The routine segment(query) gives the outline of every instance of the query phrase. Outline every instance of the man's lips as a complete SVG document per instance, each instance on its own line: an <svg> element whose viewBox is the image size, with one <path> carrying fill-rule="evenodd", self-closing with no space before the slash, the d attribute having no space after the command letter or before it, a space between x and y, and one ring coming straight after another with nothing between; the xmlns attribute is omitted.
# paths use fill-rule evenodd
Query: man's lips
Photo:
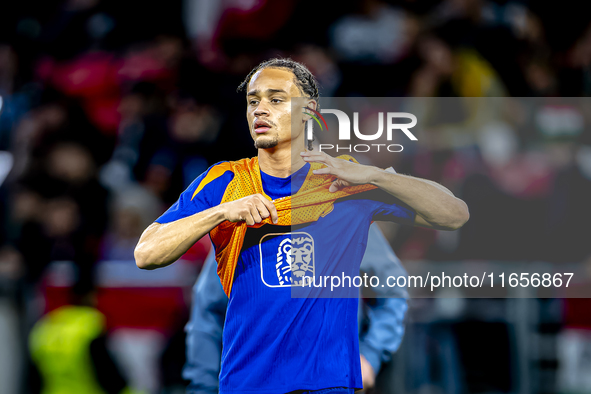
<svg viewBox="0 0 591 394"><path fill-rule="evenodd" d="M270 127L265 126L262 126L255 128L255 133L260 134L265 133L270 130Z"/></svg>
<svg viewBox="0 0 591 394"><path fill-rule="evenodd" d="M270 130L271 126L271 125L266 122L262 121L256 121L254 124L254 132L258 134L265 133Z"/></svg>

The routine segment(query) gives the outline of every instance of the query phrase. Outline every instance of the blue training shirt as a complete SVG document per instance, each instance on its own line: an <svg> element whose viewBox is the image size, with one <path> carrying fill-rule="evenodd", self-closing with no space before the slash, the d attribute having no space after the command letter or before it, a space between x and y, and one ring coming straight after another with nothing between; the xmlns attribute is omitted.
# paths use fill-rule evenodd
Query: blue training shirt
<svg viewBox="0 0 591 394"><path fill-rule="evenodd" d="M357 320L358 304L357 289L352 298L293 298L292 287L300 283L304 277L317 278L327 275L358 275L361 261L364 254L370 223L375 219L412 223L415 215L411 209L385 193L371 193L335 201L332 212L314 222L298 226L265 225L258 228L248 228L236 269L224 327L219 393L270 394L284 393L296 390L315 390L333 387L362 388ZM156 221L166 223L184 218L220 204L227 186L234 177L230 170L217 175L214 165L192 183L175 204ZM261 172L262 184L266 194L274 200L291 195L301 187L311 165L307 164L288 178L273 177ZM207 176L210 172L217 177Z"/></svg>

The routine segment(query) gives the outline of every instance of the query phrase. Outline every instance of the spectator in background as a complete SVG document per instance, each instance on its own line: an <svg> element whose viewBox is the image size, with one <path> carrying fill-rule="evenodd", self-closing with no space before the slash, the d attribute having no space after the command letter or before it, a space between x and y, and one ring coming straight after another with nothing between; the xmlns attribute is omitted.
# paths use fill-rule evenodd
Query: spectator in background
<svg viewBox="0 0 591 394"><path fill-rule="evenodd" d="M269 0L184 0L184 21L189 38L193 40L194 47L200 62L210 68L232 68L235 60L226 55L227 47L233 45L240 45L248 42L253 46L269 45L278 31L288 22L294 7L296 0L284 0L280 2ZM260 23L263 19L266 23L262 29ZM286 41L289 37L283 37Z"/></svg>
<svg viewBox="0 0 591 394"><path fill-rule="evenodd" d="M367 64L391 64L401 59L410 48L418 30L415 19L401 9L396 8L381 0L363 0L358 5L358 13L344 16L335 22L331 29L331 44L340 59L349 62L361 62Z"/></svg>
<svg viewBox="0 0 591 394"><path fill-rule="evenodd" d="M467 47L458 42L454 42L454 27L450 25L447 29L443 28L438 31L424 35L417 42L418 53L423 62L422 66L413 75L409 86L410 95L418 97L434 97L438 96L447 97L451 96L470 97L501 97L506 95L506 89L495 71L487 61L473 48Z"/></svg>
<svg viewBox="0 0 591 394"><path fill-rule="evenodd" d="M47 159L46 190L54 189L56 194L64 194L69 195L79 204L85 230L91 235L100 238L105 230L107 221L106 208L108 195L105 189L99 182L96 176L96 165L88 149L78 144L65 142L57 144L50 152Z"/></svg>
<svg viewBox="0 0 591 394"><path fill-rule="evenodd" d="M321 94L328 97L332 96L340 85L342 76L336 63L333 58L327 50L319 46L313 45L304 45L296 50L294 57L296 60L308 65L310 69L317 77Z"/></svg>
<svg viewBox="0 0 591 394"><path fill-rule="evenodd" d="M334 96L364 96L369 97L392 96L404 96L407 77L415 66L409 67L405 64L420 28L417 18L412 13L381 0L364 0L348 4L353 7L352 12L346 13L334 21L327 29L327 33L330 50L339 66L340 83L335 90Z"/></svg>
<svg viewBox="0 0 591 394"><path fill-rule="evenodd" d="M209 163L207 159L211 144L215 141L220 130L221 120L217 111L211 106L197 103L192 97L176 98L167 126L167 133L158 145L153 144L157 137L153 136L146 136L151 142L153 152L150 158L145 153L142 157L137 169L139 181L148 189L165 201L170 201L171 197L185 189L192 181L198 175L208 167Z"/></svg>
<svg viewBox="0 0 591 394"><path fill-rule="evenodd" d="M105 12L104 3L99 0L68 0L63 2L56 8L54 16L43 28L41 36L51 54L60 59L69 59L90 48L98 49L102 42L113 30L116 23L112 16Z"/></svg>
<svg viewBox="0 0 591 394"><path fill-rule="evenodd" d="M68 142L54 145L47 153L43 159L39 159L25 178L20 181L21 189L15 195L16 209L13 216L14 224L20 226L13 236L17 247L24 258L30 279L34 281L39 278L44 268L51 261L58 260L73 261L78 268L81 280L88 280L98 252L99 243L107 223L107 206L108 192L99 184L95 174L95 163L88 150L78 144Z"/></svg>
<svg viewBox="0 0 591 394"><path fill-rule="evenodd" d="M114 200L111 205L110 220L110 225L102 242L100 256L102 260L120 260L129 261L134 259L133 252L141 234L146 225L150 224L154 218L161 212L161 202L157 197L147 190L139 186L134 186L123 190L115 196Z"/></svg>
<svg viewBox="0 0 591 394"><path fill-rule="evenodd" d="M81 228L81 219L79 205L71 197L59 196L45 201L41 201L39 206L34 208L39 215L23 224L16 244L25 261L29 280L34 283L40 278L45 268L52 261L73 261L77 267L82 280L89 280L92 266L94 262L94 256L85 241L86 235Z"/></svg>
<svg viewBox="0 0 591 394"><path fill-rule="evenodd" d="M13 130L16 125L29 109L35 92L26 79L18 74L23 74L23 68L19 61L20 60L13 46L0 42L0 144L0 150L10 150L13 142Z"/></svg>
<svg viewBox="0 0 591 394"><path fill-rule="evenodd" d="M137 82L122 96L118 109L121 119L119 124L117 140L111 158L101 169L100 176L101 183L114 191L126 189L144 176L146 162L152 157L154 153L166 140L166 128L168 109L165 103L166 99L165 92L154 83L146 82Z"/></svg>

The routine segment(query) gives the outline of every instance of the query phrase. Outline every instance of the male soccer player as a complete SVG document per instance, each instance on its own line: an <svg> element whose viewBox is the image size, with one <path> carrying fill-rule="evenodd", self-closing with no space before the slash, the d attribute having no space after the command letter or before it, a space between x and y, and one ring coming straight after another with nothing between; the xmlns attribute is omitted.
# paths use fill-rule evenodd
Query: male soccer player
<svg viewBox="0 0 591 394"><path fill-rule="evenodd" d="M465 223L469 216L466 204L441 185L427 180L387 172L378 168L312 151L306 151L304 127L307 117L299 111L292 113L291 107L316 109L319 98L315 78L302 64L284 59L273 59L259 65L246 77L247 121L259 155L254 158L216 164L195 180L172 207L144 231L135 250L136 263L140 268L152 269L172 264L200 238L209 233L215 248L219 276L229 300L223 336L224 340L220 378L220 393L351 393L362 386L356 321L358 298L293 298L291 289L298 289L307 280L332 274L357 276L367 240L371 220L387 220L445 230L455 230Z"/></svg>

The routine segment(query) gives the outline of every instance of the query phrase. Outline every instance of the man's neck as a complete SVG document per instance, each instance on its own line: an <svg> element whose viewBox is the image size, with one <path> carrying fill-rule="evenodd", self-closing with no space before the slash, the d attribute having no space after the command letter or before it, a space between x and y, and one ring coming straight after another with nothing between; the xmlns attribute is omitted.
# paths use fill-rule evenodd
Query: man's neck
<svg viewBox="0 0 591 394"><path fill-rule="evenodd" d="M277 147L270 149L259 149L258 152L259 166L261 171L268 175L280 178L284 178L288 177L295 172L300 169L305 165L305 161L301 157L300 152L305 150L303 146L299 150L292 148L290 145L285 147Z"/></svg>

